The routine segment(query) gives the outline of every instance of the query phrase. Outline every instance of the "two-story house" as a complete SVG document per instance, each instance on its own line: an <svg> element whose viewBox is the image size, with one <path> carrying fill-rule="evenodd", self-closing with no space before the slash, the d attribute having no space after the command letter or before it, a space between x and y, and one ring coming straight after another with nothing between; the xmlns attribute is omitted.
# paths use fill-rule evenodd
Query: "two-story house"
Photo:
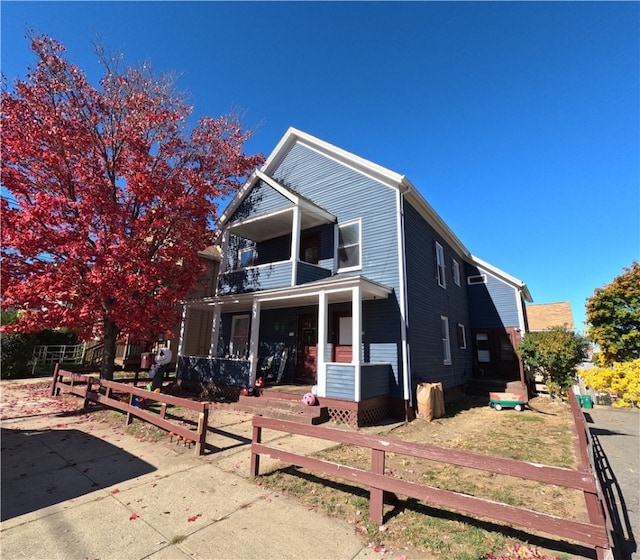
<svg viewBox="0 0 640 560"><path fill-rule="evenodd" d="M523 371L516 350L520 335L526 331L525 301L532 301L525 284L472 255L405 176L398 174L291 127L259 170L255 171L227 207L218 222L222 253L216 295L185 302L178 360L179 379L251 387L266 362L276 356L281 365L276 382L313 386L322 404L328 403L336 418L342 418L340 408L355 410L358 423L373 422L390 413L400 417L411 417L418 382L442 382L446 392L456 390L476 375L521 379ZM201 336L205 327L208 352L188 352L195 330ZM202 317L211 319L204 328Z"/></svg>

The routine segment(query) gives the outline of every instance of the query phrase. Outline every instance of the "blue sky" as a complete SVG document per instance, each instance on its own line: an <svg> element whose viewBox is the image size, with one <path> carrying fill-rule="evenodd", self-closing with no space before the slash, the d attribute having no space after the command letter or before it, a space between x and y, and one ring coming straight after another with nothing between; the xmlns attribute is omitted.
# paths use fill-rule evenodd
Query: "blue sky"
<svg viewBox="0 0 640 560"><path fill-rule="evenodd" d="M112 51L122 51L129 65L149 60L156 71L177 71L179 88L187 92L196 116L221 114L235 108L244 112L247 126L259 126L247 150L268 155L290 125L407 176L472 253L527 283L536 303L570 301L577 327L582 328L585 299L640 257L640 2L351 2L21 2L1 1L1 70L10 81L23 76L33 60L24 33L29 28L56 38L67 46L69 59L84 69L93 82L102 74L91 45L98 35Z"/></svg>

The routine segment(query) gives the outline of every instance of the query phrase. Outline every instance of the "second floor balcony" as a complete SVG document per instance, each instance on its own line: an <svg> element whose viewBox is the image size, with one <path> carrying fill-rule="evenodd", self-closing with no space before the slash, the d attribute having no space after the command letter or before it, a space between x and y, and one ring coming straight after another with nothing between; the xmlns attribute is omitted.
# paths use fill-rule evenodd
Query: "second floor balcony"
<svg viewBox="0 0 640 560"><path fill-rule="evenodd" d="M263 174L256 172L260 182L253 197L247 197L224 224L222 239L222 259L217 292L218 296L295 286L329 277L334 273L336 216Z"/></svg>

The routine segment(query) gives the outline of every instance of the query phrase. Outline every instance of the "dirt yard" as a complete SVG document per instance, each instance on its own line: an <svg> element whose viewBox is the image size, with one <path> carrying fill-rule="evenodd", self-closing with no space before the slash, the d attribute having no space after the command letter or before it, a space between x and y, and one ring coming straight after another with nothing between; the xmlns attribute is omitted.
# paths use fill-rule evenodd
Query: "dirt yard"
<svg viewBox="0 0 640 560"><path fill-rule="evenodd" d="M385 507L385 525L378 527L368 522L368 491L336 480L327 485L325 477L317 477L300 469L288 468L264 477L266 485L294 495L309 506L349 520L377 551L389 553L391 557L462 560L487 558L487 554L500 554L514 543L531 543L543 551L540 558L576 559L588 552L581 547L577 548L554 541L550 542L520 528L511 528L447 511L433 509L415 500L401 497ZM571 414L568 405L543 398L531 400L531 408L522 412L506 409L499 412L488 407L485 399L460 401L448 405L446 416L428 423L418 420L379 432L405 440L467 450L537 463L570 468L575 467ZM437 464L425 460L387 454L386 471L393 476L566 518L587 521L582 492L469 469ZM368 470L370 463L370 451L348 446L339 446L319 454L325 459Z"/></svg>

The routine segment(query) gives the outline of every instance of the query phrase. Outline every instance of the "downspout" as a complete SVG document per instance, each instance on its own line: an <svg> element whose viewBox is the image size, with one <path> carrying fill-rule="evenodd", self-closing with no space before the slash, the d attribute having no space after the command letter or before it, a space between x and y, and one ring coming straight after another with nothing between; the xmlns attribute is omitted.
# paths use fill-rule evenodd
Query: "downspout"
<svg viewBox="0 0 640 560"><path fill-rule="evenodd" d="M403 182L405 187L405 192L398 190L397 199L397 212L398 248L398 264L400 275L399 281L400 293L401 332L402 342L403 389L403 396L405 404L405 419L409 420L410 414L409 409L413 407L411 387L410 386L410 351L407 339L407 328L409 319L407 297L406 257L405 252L404 211L404 194L411 189L411 186Z"/></svg>

